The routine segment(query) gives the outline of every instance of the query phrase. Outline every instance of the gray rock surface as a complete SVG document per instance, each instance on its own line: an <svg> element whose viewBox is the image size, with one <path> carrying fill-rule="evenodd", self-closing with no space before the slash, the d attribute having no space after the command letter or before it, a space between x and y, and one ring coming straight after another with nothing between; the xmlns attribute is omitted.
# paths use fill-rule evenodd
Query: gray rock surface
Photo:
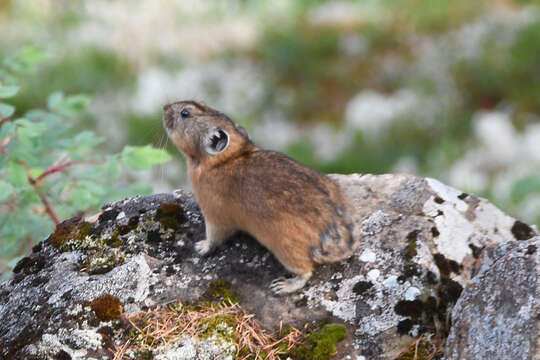
<svg viewBox="0 0 540 360"><path fill-rule="evenodd" d="M453 326L446 347L445 360L458 359L507 359L524 360L540 358L540 348L537 343L539 338L540 308L540 236L524 241L514 241L491 246L484 251L482 264L475 276L467 285L453 310Z"/></svg>
<svg viewBox="0 0 540 360"><path fill-rule="evenodd" d="M118 297L128 315L174 301L197 302L215 280L227 280L240 297L240 305L255 316L267 329L275 329L282 323L296 326L322 319L346 324L349 335L339 346L339 356L364 357L368 359L392 359L415 337L423 333L447 333L450 311L470 277L473 265L484 247L494 244L533 237L535 230L503 213L484 199L462 193L435 180L405 175L333 175L353 202L357 234L362 243L355 256L343 262L319 267L305 288L293 295L274 297L267 288L272 279L288 274L272 255L247 235L239 234L208 257L201 258L193 251L193 244L204 238L204 222L193 196L183 191L129 199L104 206L101 213L82 221L74 220L66 221L48 238L35 247L32 253L17 265L14 276L0 285L0 358L29 359L59 358L66 359L112 359L110 349L125 342L124 325L121 320L105 321L99 319L88 303L106 294Z"/></svg>

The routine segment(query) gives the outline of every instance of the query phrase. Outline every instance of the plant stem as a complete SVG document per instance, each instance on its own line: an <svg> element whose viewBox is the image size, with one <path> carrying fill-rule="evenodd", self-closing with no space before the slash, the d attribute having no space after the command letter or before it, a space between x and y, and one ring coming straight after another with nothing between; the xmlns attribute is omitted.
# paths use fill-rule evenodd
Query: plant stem
<svg viewBox="0 0 540 360"><path fill-rule="evenodd" d="M25 169L28 181L34 188L40 199L45 208L45 210L56 226L60 222L54 210L51 205L48 201L44 194L40 193L39 189L40 187L39 183L31 176L27 165L24 161L20 161L21 164ZM39 176L41 177L43 175L43 174Z"/></svg>
<svg viewBox="0 0 540 360"><path fill-rule="evenodd" d="M66 168L73 165L82 163L84 162L82 162L69 161L62 164L56 165L51 166L36 178L35 181L39 183L41 180L47 176L57 172L62 171Z"/></svg>
<svg viewBox="0 0 540 360"><path fill-rule="evenodd" d="M55 224L57 226L60 222L58 218L50 204L44 195L38 192L37 184L33 184L36 189L36 193L37 191L39 196L41 200L41 201L45 207L46 212Z"/></svg>

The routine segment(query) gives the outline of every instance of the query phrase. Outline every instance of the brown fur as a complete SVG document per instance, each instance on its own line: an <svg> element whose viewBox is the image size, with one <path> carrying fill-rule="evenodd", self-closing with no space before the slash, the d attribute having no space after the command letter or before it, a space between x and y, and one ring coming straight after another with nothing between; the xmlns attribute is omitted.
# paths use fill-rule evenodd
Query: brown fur
<svg viewBox="0 0 540 360"><path fill-rule="evenodd" d="M338 261L351 256L357 245L352 237L353 225L350 215L350 204L340 189L330 178L311 169L278 152L261 150L250 141L245 130L233 123L227 116L204 105L190 101L183 101L164 106L164 124L170 137L186 156L189 176L207 224L207 238L211 241L198 250L203 253L207 252L238 230L248 232L273 253L288 270L300 276L301 280L295 284L279 281L277 292L291 292L302 286L312 273L315 263L326 263ZM229 135L229 145L220 153L213 155L204 150L205 135L217 126ZM189 117L183 119L180 113L185 108L191 113Z"/></svg>

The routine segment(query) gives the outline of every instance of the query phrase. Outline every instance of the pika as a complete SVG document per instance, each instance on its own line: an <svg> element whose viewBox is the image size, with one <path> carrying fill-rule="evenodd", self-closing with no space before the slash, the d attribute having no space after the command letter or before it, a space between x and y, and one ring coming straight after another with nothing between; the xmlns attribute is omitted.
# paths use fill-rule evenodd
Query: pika
<svg viewBox="0 0 540 360"><path fill-rule="evenodd" d="M206 239L195 244L196 251L202 255L208 254L238 231L248 232L275 256L287 270L297 275L292 279L277 278L271 284L269 288L278 295L293 292L303 287L312 275L315 265L340 261L351 256L358 245L353 236L353 222L351 216L351 205L337 184L328 177L278 152L262 150L251 141L245 129L235 123L226 115L203 104L193 101L178 101L164 106L163 122L168 135L186 157L188 173L195 195L205 219Z"/></svg>

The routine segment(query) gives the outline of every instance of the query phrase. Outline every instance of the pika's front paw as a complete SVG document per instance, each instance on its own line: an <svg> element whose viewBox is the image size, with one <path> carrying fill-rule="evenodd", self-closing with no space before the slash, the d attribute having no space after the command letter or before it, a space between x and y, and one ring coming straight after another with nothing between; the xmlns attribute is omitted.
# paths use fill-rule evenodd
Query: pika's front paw
<svg viewBox="0 0 540 360"><path fill-rule="evenodd" d="M295 277L290 279L280 278L274 279L270 285L270 288L275 294L280 295L291 293L296 291L303 287L307 283L307 279L303 277Z"/></svg>
<svg viewBox="0 0 540 360"><path fill-rule="evenodd" d="M210 252L212 248L211 243L207 240L203 240L196 243L195 244L195 249L198 254L202 255L206 255Z"/></svg>

